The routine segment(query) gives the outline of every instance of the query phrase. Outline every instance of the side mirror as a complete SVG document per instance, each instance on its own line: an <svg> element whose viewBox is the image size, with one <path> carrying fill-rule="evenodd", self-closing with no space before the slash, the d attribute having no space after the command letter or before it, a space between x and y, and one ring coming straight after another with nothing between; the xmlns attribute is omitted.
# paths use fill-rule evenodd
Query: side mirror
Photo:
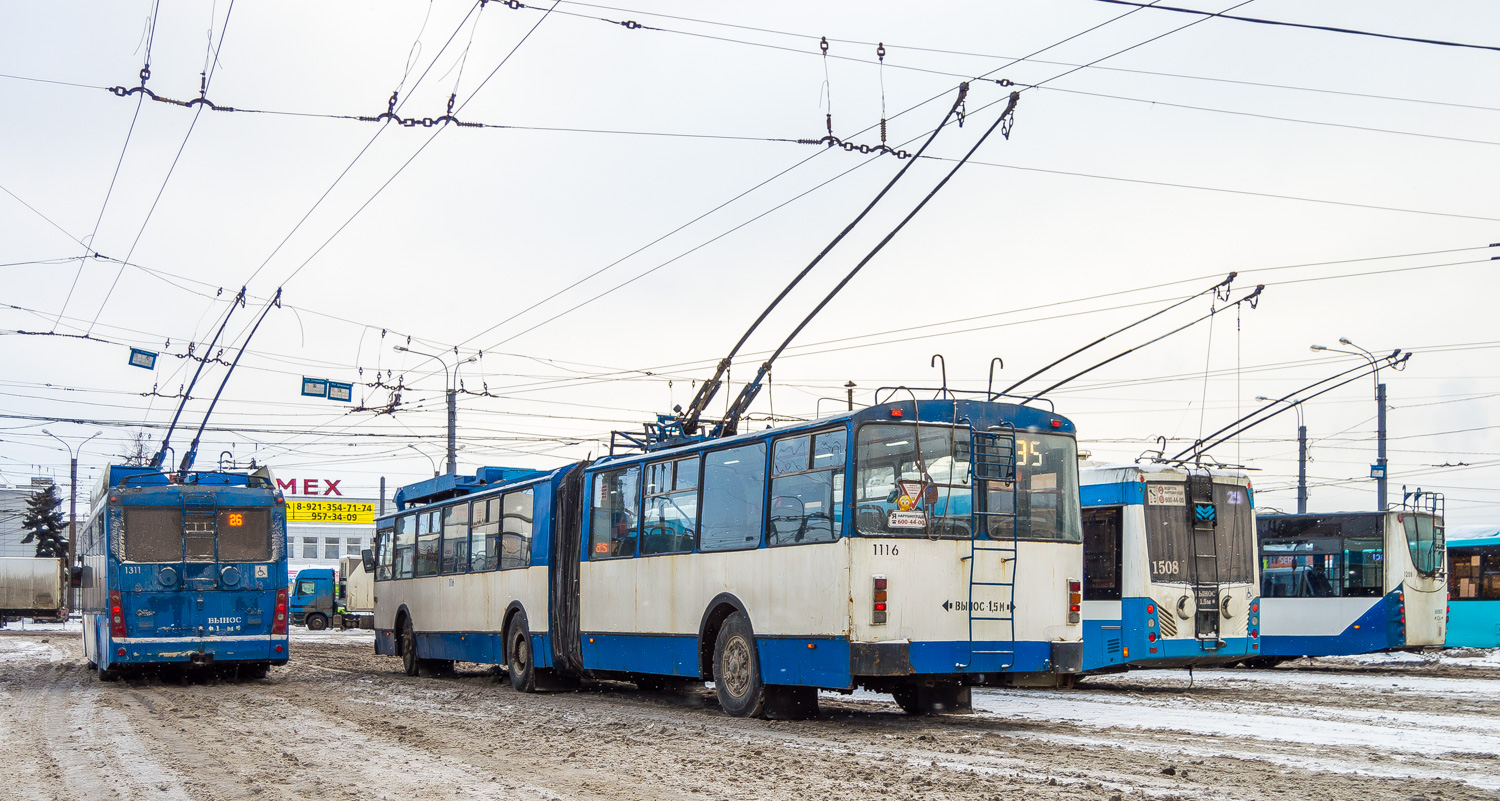
<svg viewBox="0 0 1500 801"><path fill-rule="evenodd" d="M70 569L70 575L69 579L70 587L75 588L82 588L86 568L83 566L75 566Z"/></svg>
<svg viewBox="0 0 1500 801"><path fill-rule="evenodd" d="M361 553L362 560L365 571L372 576L375 574L376 566L373 550L369 549L363 549Z"/></svg>

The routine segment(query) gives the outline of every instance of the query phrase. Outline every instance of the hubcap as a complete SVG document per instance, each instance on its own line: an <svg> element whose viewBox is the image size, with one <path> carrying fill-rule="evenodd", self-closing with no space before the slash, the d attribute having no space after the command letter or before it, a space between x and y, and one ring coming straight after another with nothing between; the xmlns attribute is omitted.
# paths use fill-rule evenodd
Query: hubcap
<svg viewBox="0 0 1500 801"><path fill-rule="evenodd" d="M724 652L722 670L725 687L731 695L737 698L745 694L750 683L750 661L748 647L743 638L733 637L726 645Z"/></svg>
<svg viewBox="0 0 1500 801"><path fill-rule="evenodd" d="M527 638L524 634L518 633L515 638L512 650L512 668L518 671L524 670L529 663L529 643Z"/></svg>

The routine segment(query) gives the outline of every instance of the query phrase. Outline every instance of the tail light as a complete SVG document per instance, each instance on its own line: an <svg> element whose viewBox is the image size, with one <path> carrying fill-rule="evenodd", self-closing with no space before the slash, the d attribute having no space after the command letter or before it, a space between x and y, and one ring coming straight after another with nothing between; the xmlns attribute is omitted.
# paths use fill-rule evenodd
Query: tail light
<svg viewBox="0 0 1500 801"><path fill-rule="evenodd" d="M1157 635L1155 631L1150 631L1152 632L1148 632L1148 642L1155 642L1157 638Z"/></svg>
<svg viewBox="0 0 1500 801"><path fill-rule="evenodd" d="M1068 579L1069 605L1069 611L1067 620L1068 624L1079 624L1081 617L1081 592L1082 586L1081 581L1074 579Z"/></svg>
<svg viewBox="0 0 1500 801"><path fill-rule="evenodd" d="M272 634L287 634L287 590L283 588L277 591L275 612L273 620Z"/></svg>
<svg viewBox="0 0 1500 801"><path fill-rule="evenodd" d="M887 589L888 585L887 578L882 575L873 576L872 615L871 622L876 625L885 624L888 618L888 598Z"/></svg>
<svg viewBox="0 0 1500 801"><path fill-rule="evenodd" d="M120 590L112 590L109 595L110 615L110 636L118 638L128 637Z"/></svg>

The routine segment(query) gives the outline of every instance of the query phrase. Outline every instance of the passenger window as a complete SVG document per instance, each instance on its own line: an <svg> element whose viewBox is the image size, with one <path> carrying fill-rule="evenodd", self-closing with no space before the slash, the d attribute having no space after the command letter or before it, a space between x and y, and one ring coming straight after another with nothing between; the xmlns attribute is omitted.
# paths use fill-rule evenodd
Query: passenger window
<svg viewBox="0 0 1500 801"><path fill-rule="evenodd" d="M694 545L697 507L698 459L693 457L648 465L646 469L645 507L641 551L642 555L690 552Z"/></svg>
<svg viewBox="0 0 1500 801"><path fill-rule="evenodd" d="M471 572L477 572L494 570L497 566L499 535L499 498L493 497L473 502L473 515L471 540L470 567Z"/></svg>
<svg viewBox="0 0 1500 801"><path fill-rule="evenodd" d="M608 559L635 556L638 530L639 488L640 467L635 466L624 469L595 473L592 504L590 560Z"/></svg>
<svg viewBox="0 0 1500 801"><path fill-rule="evenodd" d="M769 544L773 546L835 541L842 531L847 432L839 430L778 440L774 446L774 461L771 494Z"/></svg>
<svg viewBox="0 0 1500 801"><path fill-rule="evenodd" d="M500 548L500 567L504 569L529 567L531 559L534 490L529 488L523 491L508 493L500 500L502 513L500 524L501 533Z"/></svg>
<svg viewBox="0 0 1500 801"><path fill-rule="evenodd" d="M443 530L441 568L443 574L465 573L468 569L469 525L469 504L463 503L443 509Z"/></svg>
<svg viewBox="0 0 1500 801"><path fill-rule="evenodd" d="M700 550L707 552L755 548L760 544L764 510L767 446L765 442L757 442L749 445L707 453L704 457Z"/></svg>
<svg viewBox="0 0 1500 801"><path fill-rule="evenodd" d="M398 518L395 539L395 578L409 578L414 575L415 559L416 527L417 515L409 514Z"/></svg>
<svg viewBox="0 0 1500 801"><path fill-rule="evenodd" d="M418 517L415 576L420 577L437 575L439 566L439 550L441 527L438 510L419 512Z"/></svg>
<svg viewBox="0 0 1500 801"><path fill-rule="evenodd" d="M1121 564L1122 506L1084 509L1082 515L1082 525L1085 562L1083 600L1120 600L1122 596L1121 589Z"/></svg>

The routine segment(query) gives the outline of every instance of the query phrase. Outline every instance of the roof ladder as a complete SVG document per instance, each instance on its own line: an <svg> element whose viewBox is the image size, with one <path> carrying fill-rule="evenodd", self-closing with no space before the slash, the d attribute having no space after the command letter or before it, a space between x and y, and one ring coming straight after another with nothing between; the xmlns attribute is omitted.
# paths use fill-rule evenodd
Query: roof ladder
<svg viewBox="0 0 1500 801"><path fill-rule="evenodd" d="M1016 444L1014 427L1008 425L978 432L970 423L968 448L972 485L969 554L961 558L968 563L967 592L968 637L969 653L967 660L954 665L959 670L971 668L977 656L1000 656L999 670L1014 666L1016 659L1014 607L1017 570ZM1007 637L983 640L999 643L999 647L976 648L974 632L976 622L1005 624ZM975 587L999 587L1002 600L975 601ZM985 553L998 555L999 567L991 573L988 562L982 569L978 564ZM1010 579L1006 579L1007 562L1010 568Z"/></svg>

